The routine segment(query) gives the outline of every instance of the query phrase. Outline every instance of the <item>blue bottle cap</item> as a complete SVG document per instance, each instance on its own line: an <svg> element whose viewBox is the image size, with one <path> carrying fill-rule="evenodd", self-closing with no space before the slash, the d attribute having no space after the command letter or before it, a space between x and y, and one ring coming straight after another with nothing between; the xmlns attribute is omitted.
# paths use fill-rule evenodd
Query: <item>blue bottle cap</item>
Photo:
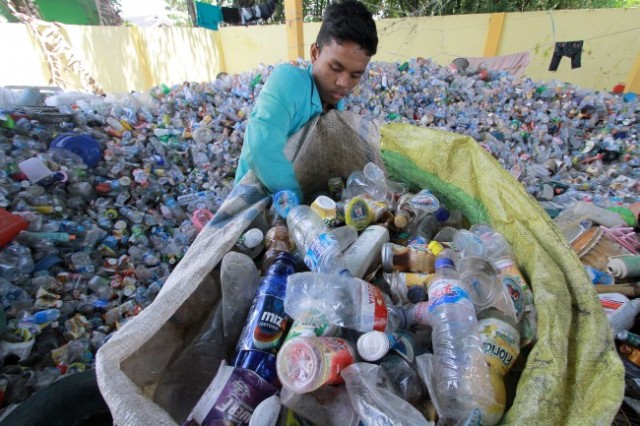
<svg viewBox="0 0 640 426"><path fill-rule="evenodd" d="M93 137L84 134L64 133L55 138L50 144L49 149L56 148L61 148L66 149L80 156L88 167L93 167L97 165L102 155L102 152L98 143Z"/></svg>
<svg viewBox="0 0 640 426"><path fill-rule="evenodd" d="M448 219L450 215L449 210L445 207L441 205L440 206L434 213L434 214L436 218L439 222L444 222Z"/></svg>
<svg viewBox="0 0 640 426"><path fill-rule="evenodd" d="M295 192L290 190L281 190L273 195L273 204L278 215L282 218L286 219L290 210L300 204L299 198Z"/></svg>

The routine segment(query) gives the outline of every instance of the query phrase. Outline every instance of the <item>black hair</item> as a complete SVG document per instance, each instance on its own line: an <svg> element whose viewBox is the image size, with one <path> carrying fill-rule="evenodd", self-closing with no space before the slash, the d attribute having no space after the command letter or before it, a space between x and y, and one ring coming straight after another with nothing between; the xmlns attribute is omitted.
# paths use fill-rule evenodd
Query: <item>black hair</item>
<svg viewBox="0 0 640 426"><path fill-rule="evenodd" d="M323 21L316 39L316 43L320 49L325 45L334 40L339 43L347 41L351 41L356 43L371 56L375 55L377 50L378 40L376 26L371 13L363 4L355 0L344 0L331 3L324 12Z"/></svg>

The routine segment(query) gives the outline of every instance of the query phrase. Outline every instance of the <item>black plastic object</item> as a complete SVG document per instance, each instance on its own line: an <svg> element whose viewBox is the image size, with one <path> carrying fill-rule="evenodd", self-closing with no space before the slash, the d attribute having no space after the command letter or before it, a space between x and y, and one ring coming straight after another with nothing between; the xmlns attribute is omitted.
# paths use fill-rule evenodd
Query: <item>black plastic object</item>
<svg viewBox="0 0 640 426"><path fill-rule="evenodd" d="M61 378L45 388L35 393L29 398L20 404L0 421L0 426L111 426L113 422L110 412L100 392L96 381L95 370L92 369Z"/></svg>

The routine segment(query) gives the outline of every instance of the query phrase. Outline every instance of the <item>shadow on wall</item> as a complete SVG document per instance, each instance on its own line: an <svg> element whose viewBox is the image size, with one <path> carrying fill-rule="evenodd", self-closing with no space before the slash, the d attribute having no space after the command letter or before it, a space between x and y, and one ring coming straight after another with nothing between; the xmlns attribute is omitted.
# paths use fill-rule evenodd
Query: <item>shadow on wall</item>
<svg viewBox="0 0 640 426"><path fill-rule="evenodd" d="M215 42L217 34L211 31L197 28L181 28L145 29L138 27L82 27L80 31L70 36L74 49L82 54L84 65L92 76L97 80L106 93L116 93L129 92L133 90L144 91L163 83L171 85L185 81L212 81L220 70L221 59Z"/></svg>

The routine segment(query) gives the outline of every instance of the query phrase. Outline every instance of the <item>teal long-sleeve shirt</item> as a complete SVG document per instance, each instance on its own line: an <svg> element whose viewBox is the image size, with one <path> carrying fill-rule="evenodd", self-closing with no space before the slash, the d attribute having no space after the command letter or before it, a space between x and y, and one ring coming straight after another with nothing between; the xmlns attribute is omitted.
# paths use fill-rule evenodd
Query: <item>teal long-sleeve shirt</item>
<svg viewBox="0 0 640 426"><path fill-rule="evenodd" d="M306 70L287 64L283 64L276 67L267 80L257 99L249 119L236 174L235 183L239 182L248 171L252 170L271 194L284 189L294 190L301 198L301 190L295 175L293 164L285 157L284 150L288 138L302 128L312 119L320 114L323 109L317 86L313 78L311 65ZM339 110L344 109L344 103L342 99L335 107Z"/></svg>

